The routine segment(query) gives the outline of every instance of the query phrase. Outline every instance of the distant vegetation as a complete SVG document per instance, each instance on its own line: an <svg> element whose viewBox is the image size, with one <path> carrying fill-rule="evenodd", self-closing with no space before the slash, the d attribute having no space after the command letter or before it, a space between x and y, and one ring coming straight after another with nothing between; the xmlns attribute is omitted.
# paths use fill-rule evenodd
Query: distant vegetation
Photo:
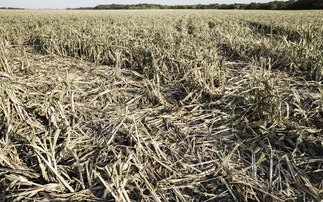
<svg viewBox="0 0 323 202"><path fill-rule="evenodd" d="M319 9L323 9L323 0L290 0L288 1L276 1L265 3L261 3L239 4L214 4L204 5L200 4L196 5L172 5L172 6L156 4L142 4L126 5L118 4L104 5L100 5L93 7L82 7L76 9L81 9L88 10L86 9L104 10L127 9L243 9L250 10L254 9L271 10L296 10Z"/></svg>
<svg viewBox="0 0 323 202"><path fill-rule="evenodd" d="M5 9L18 10L24 10L24 8L20 8L8 7L0 7L0 9Z"/></svg>

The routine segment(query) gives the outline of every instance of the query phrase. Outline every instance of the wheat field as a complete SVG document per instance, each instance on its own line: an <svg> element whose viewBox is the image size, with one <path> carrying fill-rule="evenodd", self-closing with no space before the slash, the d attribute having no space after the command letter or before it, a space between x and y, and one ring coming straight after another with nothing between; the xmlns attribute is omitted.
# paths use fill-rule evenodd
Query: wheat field
<svg viewBox="0 0 323 202"><path fill-rule="evenodd" d="M323 44L323 11L254 11L232 10L130 10L124 11L0 10L0 198L5 201L321 201L323 197Z"/></svg>

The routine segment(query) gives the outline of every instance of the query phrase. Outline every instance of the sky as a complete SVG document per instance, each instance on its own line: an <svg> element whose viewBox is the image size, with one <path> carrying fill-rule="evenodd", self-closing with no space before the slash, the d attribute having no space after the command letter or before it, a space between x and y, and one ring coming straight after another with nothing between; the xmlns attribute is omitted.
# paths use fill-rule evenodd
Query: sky
<svg viewBox="0 0 323 202"><path fill-rule="evenodd" d="M93 7L98 5L115 4L131 4L148 3L152 4L171 5L183 5L204 4L208 4L217 3L222 4L245 3L258 2L263 3L272 1L274 0L0 0L0 7L14 7L18 8L39 9L43 9L47 8L54 9L77 8L80 7Z"/></svg>

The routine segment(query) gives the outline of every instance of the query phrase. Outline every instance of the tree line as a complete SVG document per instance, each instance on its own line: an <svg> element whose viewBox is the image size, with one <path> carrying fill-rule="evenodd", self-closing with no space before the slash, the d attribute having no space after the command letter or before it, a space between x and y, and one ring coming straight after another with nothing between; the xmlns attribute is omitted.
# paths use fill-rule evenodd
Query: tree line
<svg viewBox="0 0 323 202"><path fill-rule="evenodd" d="M237 4L210 4L206 5L202 4L194 5L171 5L149 4L145 3L129 5L117 4L104 5L100 5L93 7L82 7L76 9L107 10L130 9L242 9L251 10L255 9L266 10L296 10L319 9L323 9L323 0L290 0L288 1L274 1L266 3L259 3L241 4L235 3Z"/></svg>
<svg viewBox="0 0 323 202"><path fill-rule="evenodd" d="M0 7L0 9L4 9L17 10L24 10L24 8L20 8L10 7Z"/></svg>

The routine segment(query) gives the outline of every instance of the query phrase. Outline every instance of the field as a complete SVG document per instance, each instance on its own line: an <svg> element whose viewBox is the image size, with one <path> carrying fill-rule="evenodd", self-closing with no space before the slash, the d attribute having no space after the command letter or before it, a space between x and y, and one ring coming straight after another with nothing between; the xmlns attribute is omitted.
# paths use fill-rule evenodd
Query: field
<svg viewBox="0 0 323 202"><path fill-rule="evenodd" d="M0 198L6 201L230 201L322 201L323 194L323 11L253 11L231 10L95 11L74 11L34 10L16 11L0 10Z"/></svg>

